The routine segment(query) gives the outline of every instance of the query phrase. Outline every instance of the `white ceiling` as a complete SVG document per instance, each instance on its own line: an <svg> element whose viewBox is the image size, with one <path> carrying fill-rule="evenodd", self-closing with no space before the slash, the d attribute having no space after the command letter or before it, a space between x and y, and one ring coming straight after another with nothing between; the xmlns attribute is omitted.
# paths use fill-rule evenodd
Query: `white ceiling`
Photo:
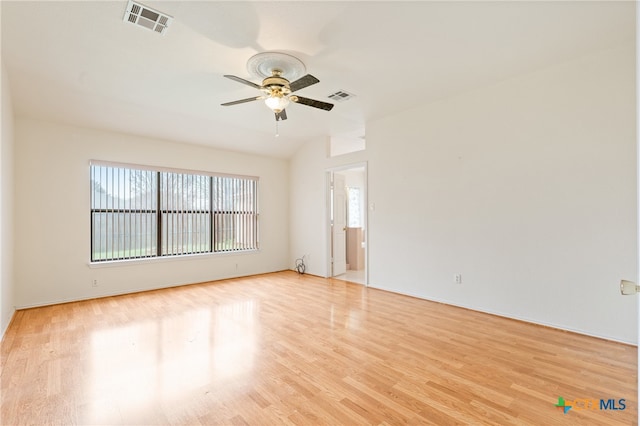
<svg viewBox="0 0 640 426"><path fill-rule="evenodd" d="M303 142L320 136L361 137L367 121L568 60L601 49L635 41L635 2L359 2L271 2L141 1L146 5L175 17L165 36L122 21L127 1L86 2L13 2L2 0L2 58L9 75L15 114L53 121L285 158L291 155ZM330 113L296 104L287 108L288 120L280 124L280 136L276 139L274 116L261 101L222 108L220 103L260 95L256 90L222 77L227 73L251 80L245 63L255 52L278 51L298 56L321 82L300 91L299 95L330 102L326 96L340 89L356 94L354 99L336 105Z"/></svg>

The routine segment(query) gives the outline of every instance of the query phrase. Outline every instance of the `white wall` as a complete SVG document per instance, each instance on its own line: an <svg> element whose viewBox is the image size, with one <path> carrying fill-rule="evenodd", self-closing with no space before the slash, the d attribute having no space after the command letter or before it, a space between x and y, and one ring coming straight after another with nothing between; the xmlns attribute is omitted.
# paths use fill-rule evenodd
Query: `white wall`
<svg viewBox="0 0 640 426"><path fill-rule="evenodd" d="M16 216L15 220L16 296L17 307L32 306L225 278L288 269L288 189L288 161L223 151L202 147L18 118L15 129ZM91 159L207 171L259 176L260 230L261 250L253 253L213 255L90 268L89 163ZM98 279L98 288L91 286L92 279Z"/></svg>
<svg viewBox="0 0 640 426"><path fill-rule="evenodd" d="M637 259L634 47L628 46L606 51L385 118L367 123L367 146L369 203L375 203L375 211L369 211L369 282L371 286L625 342L636 342L636 299L619 296L618 283L621 278L636 280ZM292 248L326 247L326 239L318 230L323 224L322 171L327 163L316 142L311 142L293 157L291 166L292 196ZM453 274L462 273L463 284L453 284ZM312 270L320 275L325 271L314 264ZM303 187L312 189L301 195ZM305 232L299 236L303 221Z"/></svg>
<svg viewBox="0 0 640 426"><path fill-rule="evenodd" d="M14 152L14 120L8 78L4 66L2 66L0 91L1 103L1 133L0 156L0 339L4 334L14 313L14 278L13 255L13 224L14 192L13 188L14 182L13 172Z"/></svg>

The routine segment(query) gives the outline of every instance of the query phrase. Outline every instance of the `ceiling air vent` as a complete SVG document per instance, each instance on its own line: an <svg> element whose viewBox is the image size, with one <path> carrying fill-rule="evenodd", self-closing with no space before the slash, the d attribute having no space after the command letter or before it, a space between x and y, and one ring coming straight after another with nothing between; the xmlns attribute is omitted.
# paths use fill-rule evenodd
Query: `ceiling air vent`
<svg viewBox="0 0 640 426"><path fill-rule="evenodd" d="M332 99L332 100L340 102L348 100L354 97L355 95L351 93L347 92L343 90L340 90L328 96L328 98Z"/></svg>
<svg viewBox="0 0 640 426"><path fill-rule="evenodd" d="M141 26L148 29L161 34L165 34L169 25L173 19L171 16L155 10L130 0L127 5L127 8L123 20L130 23Z"/></svg>

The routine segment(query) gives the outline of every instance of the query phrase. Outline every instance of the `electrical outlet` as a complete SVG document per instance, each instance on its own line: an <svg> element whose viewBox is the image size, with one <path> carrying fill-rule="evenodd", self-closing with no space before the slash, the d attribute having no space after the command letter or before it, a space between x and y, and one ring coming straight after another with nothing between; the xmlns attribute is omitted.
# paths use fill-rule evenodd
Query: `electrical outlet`
<svg viewBox="0 0 640 426"><path fill-rule="evenodd" d="M235 265L235 270L237 271L239 267L237 262Z"/></svg>
<svg viewBox="0 0 640 426"><path fill-rule="evenodd" d="M98 281L97 279L93 279L92 282L92 287L98 287Z"/></svg>
<svg viewBox="0 0 640 426"><path fill-rule="evenodd" d="M454 275L454 282L457 284L461 284L462 282L462 275L458 273Z"/></svg>

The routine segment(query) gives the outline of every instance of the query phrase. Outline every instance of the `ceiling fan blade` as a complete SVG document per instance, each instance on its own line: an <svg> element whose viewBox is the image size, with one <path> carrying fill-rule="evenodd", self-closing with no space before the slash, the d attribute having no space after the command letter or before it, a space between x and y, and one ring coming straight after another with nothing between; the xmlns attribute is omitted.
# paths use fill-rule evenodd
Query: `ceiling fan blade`
<svg viewBox="0 0 640 426"><path fill-rule="evenodd" d="M283 109L280 113L275 113L275 117L276 121L285 120L287 119L286 110Z"/></svg>
<svg viewBox="0 0 640 426"><path fill-rule="evenodd" d="M265 98L262 96L258 96L256 97L248 98L225 103L221 104L223 106L229 106L244 103L259 100Z"/></svg>
<svg viewBox="0 0 640 426"><path fill-rule="evenodd" d="M235 81L252 87L260 90L262 87L252 82L233 75L224 75L224 77L228 78Z"/></svg>
<svg viewBox="0 0 640 426"><path fill-rule="evenodd" d="M290 99L294 102L301 104L328 111L332 109L334 105L329 103L324 102L303 97L299 96L292 96Z"/></svg>
<svg viewBox="0 0 640 426"><path fill-rule="evenodd" d="M290 84L290 88L291 92L294 92L301 89L317 83L319 82L319 80L313 76L309 74L308 74L291 83Z"/></svg>

